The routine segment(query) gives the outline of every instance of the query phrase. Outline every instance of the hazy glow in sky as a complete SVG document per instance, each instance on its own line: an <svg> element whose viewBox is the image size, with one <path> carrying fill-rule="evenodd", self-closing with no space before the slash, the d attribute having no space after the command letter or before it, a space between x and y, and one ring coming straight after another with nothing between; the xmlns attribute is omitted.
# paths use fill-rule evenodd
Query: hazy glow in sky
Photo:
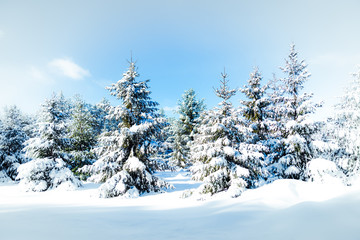
<svg viewBox="0 0 360 240"><path fill-rule="evenodd" d="M116 105L116 100L112 98L104 88L121 78L128 65L127 61L132 50L140 75L144 79L149 79L153 99L159 102L165 110L171 111L185 90L193 88L200 98L205 98L208 107L213 107L219 101L213 93L213 87L217 87L221 71L226 67L232 87L242 87L246 82L254 66L258 66L266 81L271 79L273 73L279 74L279 66L283 65L291 42L295 43L302 59L307 61L312 76L304 91L314 92L316 101L325 100L325 107L320 112L321 116L326 115L341 94L360 60L360 34L358 30L360 1L225 1L96 1L10 1L2 0L0 5L0 107L15 104L27 112L35 112L44 99L61 90L67 98L79 93L88 102L95 103L106 97ZM241 96L240 92L232 101L236 106Z"/></svg>

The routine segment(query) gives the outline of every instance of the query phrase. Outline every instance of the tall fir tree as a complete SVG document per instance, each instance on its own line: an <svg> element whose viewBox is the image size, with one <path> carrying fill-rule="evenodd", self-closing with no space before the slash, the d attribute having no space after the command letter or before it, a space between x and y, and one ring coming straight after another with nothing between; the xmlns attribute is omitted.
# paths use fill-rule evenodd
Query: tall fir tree
<svg viewBox="0 0 360 240"><path fill-rule="evenodd" d="M262 85L263 77L256 66L248 79L247 84L240 91L245 95L246 99L240 101L241 105L239 108L240 115L242 116L242 133L245 140L239 144L239 151L242 153L246 153L247 157L247 163L250 165L254 172L252 179L252 187L256 187L264 183L263 180L267 179L270 175L266 168L268 157L271 157L271 148L275 141L272 141L270 132L272 123L269 110L270 102L269 98L267 96L266 92L269 87L269 84Z"/></svg>
<svg viewBox="0 0 360 240"><path fill-rule="evenodd" d="M175 170L175 166L171 160L171 158L173 143L172 122L175 121L173 118L169 118L165 115L165 111L161 108L159 111L159 117L165 120L163 127L160 134L156 138L156 139L153 143L154 154L151 154L150 161L150 169L153 171L164 171L168 170L173 171Z"/></svg>
<svg viewBox="0 0 360 240"><path fill-rule="evenodd" d="M345 172L348 177L353 178L357 176L360 170L360 138L359 134L360 130L360 97L359 99L360 91L360 66L358 71L353 74L353 79L341 99L340 103L335 106L334 114L330 121L328 133L336 146L334 147L332 156L340 168Z"/></svg>
<svg viewBox="0 0 360 240"><path fill-rule="evenodd" d="M265 140L268 138L269 124L267 120L269 116L268 109L270 102L266 95L266 90L268 89L268 85L262 86L262 76L257 67L256 67L252 73L250 73L250 77L248 80L248 84L241 89L240 91L245 94L247 100L240 101L241 105L242 105L241 112L246 121L250 127L253 134L253 139L251 140L255 143L261 140Z"/></svg>
<svg viewBox="0 0 360 240"><path fill-rule="evenodd" d="M295 49L295 45L291 44L290 52L286 60L285 66L280 68L285 76L279 79L280 83L278 92L282 98L277 97L278 102L274 102L277 116L275 117L280 126L279 128L281 132L280 136L282 137L283 150L277 150L283 153L275 166L281 177L286 178L300 179L302 180L306 179L306 164L312 159L314 154L312 146L313 136L317 130L317 124L309 119L309 115L315 112L316 108L320 106L311 101L313 94L305 93L301 93L304 87L304 83L309 79L310 75L307 69L307 65L304 60L298 60L298 53Z"/></svg>
<svg viewBox="0 0 360 240"><path fill-rule="evenodd" d="M67 137L70 112L70 107L68 103L62 93L57 95L53 93L52 97L46 100L42 107L40 114L38 117L36 137L30 139L27 142L26 150L30 157L37 158L52 158L54 159L59 158L66 159L66 155L65 152L68 145L69 141Z"/></svg>
<svg viewBox="0 0 360 240"><path fill-rule="evenodd" d="M74 189L82 185L79 180L75 178L72 172L67 167L65 161L69 160L65 150L69 147L68 131L68 120L70 107L62 94L57 95L53 94L52 98L46 100L42 107L40 115L37 124L37 132L34 137L27 140L25 149L27 157L33 159L17 168L19 173L17 177L20 181L20 184L28 191L46 191L46 190L60 187L68 189Z"/></svg>
<svg viewBox="0 0 360 240"><path fill-rule="evenodd" d="M194 180L204 181L204 183L200 188L200 193L205 194L213 194L224 191L228 191L233 197L239 196L246 187L252 187L256 184L254 180L257 175L253 162L249 161L249 154L246 152L240 152L245 149L240 143L244 141L243 136L243 127L240 121L237 113L233 108L229 99L236 94L236 89L229 89L227 75L226 72L222 73L221 86L215 90L215 94L223 100L219 103L219 107L212 110L207 111L202 114L201 121L198 131L194 138L194 143L191 149L191 157L198 162L190 168L193 175Z"/></svg>
<svg viewBox="0 0 360 240"><path fill-rule="evenodd" d="M195 133L201 112L203 111L205 107L203 101L196 99L196 95L194 89L188 89L182 96L181 100L179 100L177 113L179 114L179 119L172 124L173 138L173 145L172 160L177 166L184 167L191 165L191 162L189 158L190 147L193 141L193 134Z"/></svg>
<svg viewBox="0 0 360 240"><path fill-rule="evenodd" d="M111 105L109 101L105 98L104 97L101 101L91 108L91 113L94 118L95 122L95 131L97 136L104 132L111 131L117 129L119 123L120 122L109 118L109 110L111 109Z"/></svg>
<svg viewBox="0 0 360 240"><path fill-rule="evenodd" d="M67 150L70 154L70 158L68 161L71 170L76 173L78 169L93 162L95 158L95 154L91 151L95 146L97 142L97 134L96 129L98 126L95 118L91 112L91 106L87 105L78 95L74 102L70 118L69 127L69 131L68 135L69 139L69 145Z"/></svg>
<svg viewBox="0 0 360 240"><path fill-rule="evenodd" d="M138 81L139 74L137 73L135 63L130 60L130 66L123 76L118 82L107 88L112 96L114 96L121 101L120 105L115 107L111 107L109 111L109 118L119 121L118 129L102 134L99 140L99 147L97 151L99 158L93 165L83 167L82 171L90 173L93 176L89 179L96 182L105 182L100 188L100 197L113 197L121 195L130 196L137 196L145 192L155 191L159 191L163 188L168 186L168 184L154 176L151 167L150 157L154 152L157 146L157 140L165 124L165 120L159 116L157 107L158 103L151 100L148 84L149 80L142 81Z"/></svg>

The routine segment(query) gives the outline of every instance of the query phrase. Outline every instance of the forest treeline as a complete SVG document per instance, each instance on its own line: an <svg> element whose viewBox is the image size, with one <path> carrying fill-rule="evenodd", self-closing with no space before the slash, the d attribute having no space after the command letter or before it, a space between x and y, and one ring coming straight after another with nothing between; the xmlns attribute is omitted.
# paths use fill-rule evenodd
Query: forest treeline
<svg viewBox="0 0 360 240"><path fill-rule="evenodd" d="M75 189L81 186L84 180L102 183L98 192L100 197L133 196L173 187L166 182L153 175L155 171L189 169L193 179L204 183L196 190L197 194L211 195L221 192L227 192L233 197L239 196L244 190L261 186L279 179L296 179L304 181L328 181L335 179L350 185L359 172L360 143L360 72L353 75L353 82L335 108L332 117L323 121L313 121L310 116L322 105L312 102L313 95L304 91L304 83L311 79L305 61L300 59L293 43L281 69L282 74L265 83L261 72L256 66L250 74L246 85L239 89L230 89L227 72L221 73L218 87L213 89L215 96L219 98L219 104L214 108L206 110L204 100L198 99L193 89L186 90L179 100L176 119L167 118L151 95L149 88L149 80L141 80L134 62L130 61L129 66L121 79L107 88L111 96L117 99L119 104L113 107L106 99L95 105L88 104L78 96L66 100L62 94L54 94L42 104L41 111L35 116L26 116L15 106L6 108L0 122L0 181L16 181L28 191L44 191L56 188ZM232 106L231 99L235 94L244 94L239 107Z"/></svg>

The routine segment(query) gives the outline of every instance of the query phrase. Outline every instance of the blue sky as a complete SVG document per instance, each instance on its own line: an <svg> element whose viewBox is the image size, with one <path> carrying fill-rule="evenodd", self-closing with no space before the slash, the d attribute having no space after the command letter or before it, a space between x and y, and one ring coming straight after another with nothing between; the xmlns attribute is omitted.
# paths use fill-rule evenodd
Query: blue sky
<svg viewBox="0 0 360 240"><path fill-rule="evenodd" d="M253 67L258 66L263 75L265 82L272 78L273 73L279 74L279 69L288 53L290 43L295 42L301 58L307 61L312 76L305 87L305 91L314 92L316 101L325 100L325 107L319 111L318 116L327 116L331 110L331 106L337 102L350 78L349 73L356 71L356 65L360 63L360 32L358 31L360 2L356 1L216 1L69 1L11 1L1 0L0 8L0 107L15 104L26 112L35 112L43 101L54 92L62 91L67 98L79 93L87 102L96 103L105 97L117 104L104 88L119 79L128 66L131 50L137 62L141 78L149 80L153 99L159 102L162 108L173 109L184 91L192 87L200 98L204 98L208 107L214 107L219 100L214 95L213 88L218 86L221 71L226 67L232 87L240 87L245 84ZM242 97L240 93L231 100L236 106Z"/></svg>

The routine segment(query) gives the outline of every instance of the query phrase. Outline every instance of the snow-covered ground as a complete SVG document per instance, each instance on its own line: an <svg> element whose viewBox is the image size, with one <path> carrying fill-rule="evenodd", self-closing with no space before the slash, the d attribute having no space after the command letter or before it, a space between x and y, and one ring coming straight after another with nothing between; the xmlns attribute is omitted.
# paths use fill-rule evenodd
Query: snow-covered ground
<svg viewBox="0 0 360 240"><path fill-rule="evenodd" d="M94 195L99 185L86 183L84 188L76 191L69 191L53 190L41 193L23 192L18 185L9 183L0 185L0 240L28 240L85 239L89 240L110 239L158 239L268 239L328 239L360 239L360 188L309 183L292 180L280 180L257 189L244 192L239 198L231 199L221 194L214 198L203 201L192 198L184 199L180 198L184 190L198 187L199 183L190 181L186 172L166 172L158 174L177 188L165 193L157 194L149 194L133 199L116 198L108 199L99 199Z"/></svg>

